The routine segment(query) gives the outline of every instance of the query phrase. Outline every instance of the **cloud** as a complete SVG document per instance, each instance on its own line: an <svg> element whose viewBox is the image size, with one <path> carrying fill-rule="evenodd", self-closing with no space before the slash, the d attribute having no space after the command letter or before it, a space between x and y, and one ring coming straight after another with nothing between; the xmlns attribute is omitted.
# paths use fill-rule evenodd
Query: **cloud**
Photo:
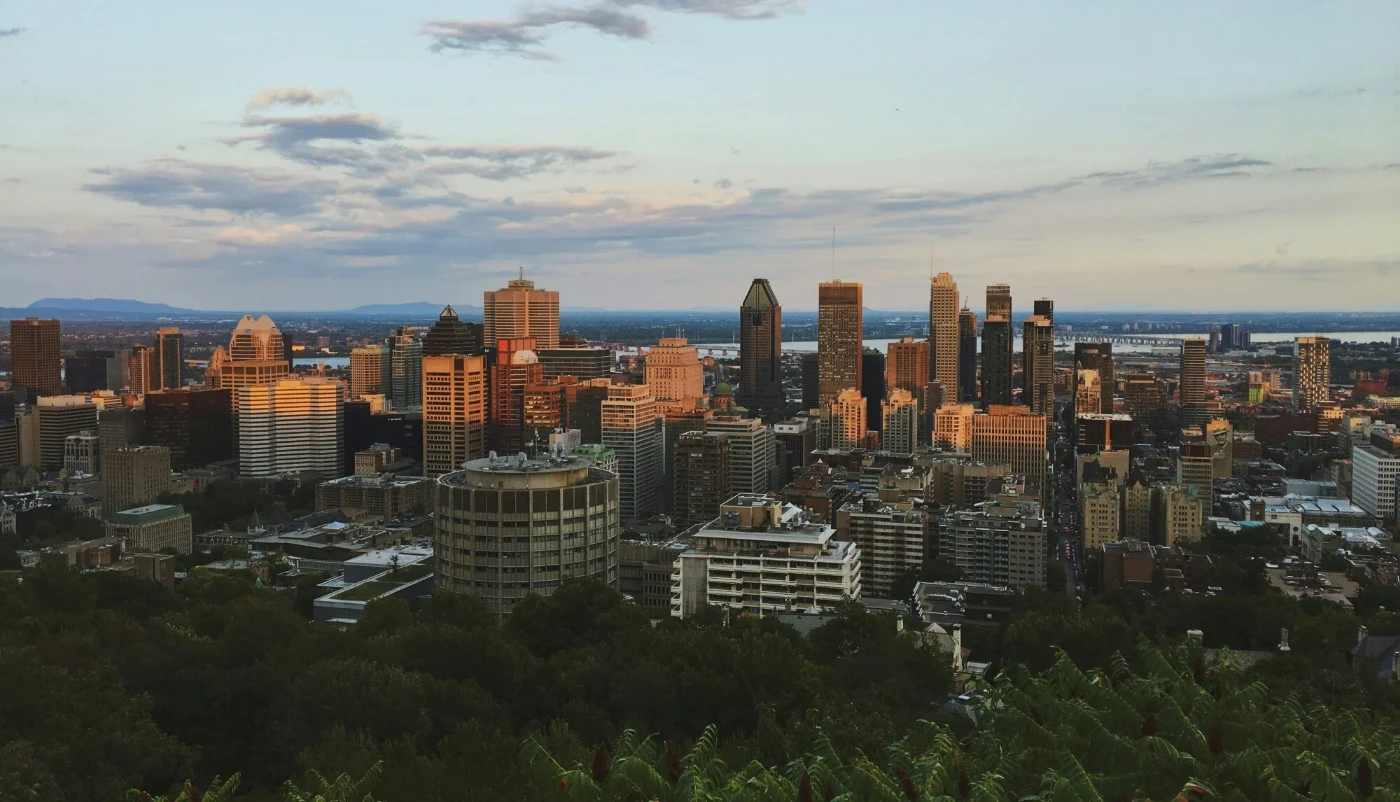
<svg viewBox="0 0 1400 802"><path fill-rule="evenodd" d="M1278 256L1287 257L1294 241L1290 239L1290 240L1280 243L1275 247L1275 252Z"/></svg>
<svg viewBox="0 0 1400 802"><path fill-rule="evenodd" d="M722 178L714 182L713 187L720 189L728 189L733 186L733 182L726 178Z"/></svg>
<svg viewBox="0 0 1400 802"><path fill-rule="evenodd" d="M602 34L625 39L644 40L652 36L652 29L645 18L605 5L588 8L551 7L523 13L512 20L465 20L441 19L428 21L420 32L435 39L430 49L436 52L447 50L503 53L541 60L555 60L551 53L538 47L544 42L547 30L560 27L587 28Z"/></svg>
<svg viewBox="0 0 1400 802"><path fill-rule="evenodd" d="M644 6L661 11L718 15L737 20L747 20L770 19L789 12L801 12L805 7L803 0L612 0L615 4L623 7Z"/></svg>
<svg viewBox="0 0 1400 802"><path fill-rule="evenodd" d="M334 102L351 102L351 96L343 90L328 90L317 92L305 87L267 89L260 91L247 102L247 109L266 109L276 105L299 106L320 106Z"/></svg>
<svg viewBox="0 0 1400 802"><path fill-rule="evenodd" d="M1341 279L1364 280L1378 277L1385 278L1400 276L1400 253L1368 259L1320 259L1290 260L1286 257L1241 265L1234 268L1235 272L1269 280L1319 282L1331 284Z"/></svg>
<svg viewBox="0 0 1400 802"><path fill-rule="evenodd" d="M1173 162L1150 162L1142 168L1128 171L1097 172L1079 176L1078 180L1095 181L1107 186L1126 188L1137 188L1192 180L1243 177L1257 174L1260 168L1272 167L1274 162L1233 153L1193 157Z"/></svg>
<svg viewBox="0 0 1400 802"><path fill-rule="evenodd" d="M337 188L334 183L278 172L257 170L239 166L192 163L177 159L162 159L134 168L109 168L90 171L97 179L83 186L86 191L150 207L188 208L201 211L220 210L236 214L265 214L281 216L305 215L320 210Z"/></svg>
<svg viewBox="0 0 1400 802"><path fill-rule="evenodd" d="M263 129L259 132L224 140L232 146L244 142L259 142L265 148L293 161L316 167L332 165L359 167L371 166L374 155L358 147L325 146L325 142L349 143L359 145L368 142L383 142L401 139L397 126L382 120L377 114L352 112L332 115L290 116L273 117L253 115L244 118L241 127Z"/></svg>
<svg viewBox="0 0 1400 802"><path fill-rule="evenodd" d="M412 153L431 160L445 161L427 169L439 174L463 173L494 181L526 177L569 165L573 165L611 158L617 154L611 151L577 147L531 146L483 147L482 146L427 146L412 149Z"/></svg>
<svg viewBox="0 0 1400 802"><path fill-rule="evenodd" d="M21 27L17 28L5 29L0 29L0 38L6 38L16 36L26 31L27 29Z"/></svg>

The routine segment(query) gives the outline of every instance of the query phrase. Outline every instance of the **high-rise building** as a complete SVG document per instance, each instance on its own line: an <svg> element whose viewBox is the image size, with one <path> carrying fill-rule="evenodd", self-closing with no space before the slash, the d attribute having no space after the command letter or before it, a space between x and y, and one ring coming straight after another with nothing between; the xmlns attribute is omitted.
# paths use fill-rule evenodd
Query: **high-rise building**
<svg viewBox="0 0 1400 802"><path fill-rule="evenodd" d="M1135 418L1144 418L1166 407L1167 399L1166 389L1160 378L1151 374L1130 374L1124 380L1124 398L1129 413Z"/></svg>
<svg viewBox="0 0 1400 802"><path fill-rule="evenodd" d="M438 477L436 489L435 539L437 588L445 592L477 594L501 617L530 594L550 595L568 578L587 578L614 588L618 587L618 551L621 531L618 476L576 456L524 459L514 456L470 461L463 469Z"/></svg>
<svg viewBox="0 0 1400 802"><path fill-rule="evenodd" d="M1188 489L1176 486L1161 486L1153 489L1157 499L1154 506L1161 511L1161 539L1163 545L1171 546L1187 542L1199 541L1203 535L1204 507L1202 501Z"/></svg>
<svg viewBox="0 0 1400 802"><path fill-rule="evenodd" d="M673 468L674 478L671 511L675 527L682 530L711 520L718 516L720 504L732 494L731 459L729 436L722 432L691 431L681 435L673 453Z"/></svg>
<svg viewBox="0 0 1400 802"><path fill-rule="evenodd" d="M972 450L972 429L973 419L976 414L975 406L971 404L944 404L938 408L935 414L933 441L935 445L945 449L951 449L962 454L970 454Z"/></svg>
<svg viewBox="0 0 1400 802"><path fill-rule="evenodd" d="M231 459L234 455L232 391L227 389L203 389L184 388L148 393L144 401L145 443L168 448L170 468L181 471ZM113 412L105 409L101 414L105 438L107 417Z"/></svg>
<svg viewBox="0 0 1400 802"><path fill-rule="evenodd" d="M993 405L972 418L972 459L982 462L1010 465L1015 474L1025 477L1028 495L1039 496L1044 489L1049 465L1049 457L1047 449L1047 418L1023 406Z"/></svg>
<svg viewBox="0 0 1400 802"><path fill-rule="evenodd" d="M709 432L724 434L728 437L731 460L731 493L766 493L771 489L776 468L775 450L776 440L772 430L758 419L720 415L706 421L704 429Z"/></svg>
<svg viewBox="0 0 1400 802"><path fill-rule="evenodd" d="M925 563L929 524L926 512L909 504L891 504L878 498L866 496L854 499L841 506L834 515L837 537L855 544L860 551L862 592L869 597L890 598L896 581L901 574Z"/></svg>
<svg viewBox="0 0 1400 802"><path fill-rule="evenodd" d="M483 315L484 319L483 338L484 343L494 343L502 339L533 337L539 349L553 349L559 347L559 292L536 289L533 281L524 279L511 280L506 288L484 292Z"/></svg>
<svg viewBox="0 0 1400 802"><path fill-rule="evenodd" d="M180 329L175 327L161 327L155 333L154 342L155 380L147 390L166 389L178 389L184 385L184 360L183 335Z"/></svg>
<svg viewBox="0 0 1400 802"><path fill-rule="evenodd" d="M437 322L432 326L422 341L423 356L440 356L452 354L478 355L482 353L484 345L482 325L474 322L463 322L450 304L442 310Z"/></svg>
<svg viewBox="0 0 1400 802"><path fill-rule="evenodd" d="M849 389L859 393L862 386L863 321L862 286L859 282L834 281L819 284L818 336L819 401L824 406L832 402L844 391Z"/></svg>
<svg viewBox="0 0 1400 802"><path fill-rule="evenodd" d="M18 398L27 394L38 396L56 396L64 393L60 370L61 363L60 346L60 321L56 319L40 319L36 317L28 317L22 320L10 320L11 378Z"/></svg>
<svg viewBox="0 0 1400 802"><path fill-rule="evenodd" d="M911 337L904 337L887 345L885 381L888 390L901 389L908 391L916 396L920 395L929 381L929 371L931 363L929 343L925 341L918 341Z"/></svg>
<svg viewBox="0 0 1400 802"><path fill-rule="evenodd" d="M193 549L192 516L179 505L149 504L139 507L112 511L105 532L108 538L123 540L130 551L155 553L166 550L173 550L180 554L190 554Z"/></svg>
<svg viewBox="0 0 1400 802"><path fill-rule="evenodd" d="M818 448L818 419L810 417L798 417L793 419L773 424L773 432L776 440L783 445L786 464L786 475L780 478L778 484L785 485L791 481L793 473L812 462L812 452Z"/></svg>
<svg viewBox="0 0 1400 802"><path fill-rule="evenodd" d="M1358 506L1387 524L1397 520L1397 478L1400 474L1400 439L1384 431L1373 430L1369 443L1353 445L1351 452L1352 464L1352 499Z"/></svg>
<svg viewBox="0 0 1400 802"><path fill-rule="evenodd" d="M155 502L160 495L169 489L172 467L170 450L163 446L129 446L116 449L104 454L102 477L104 509L108 515Z"/></svg>
<svg viewBox="0 0 1400 802"><path fill-rule="evenodd" d="M585 381L598 378L607 379L611 374L614 361L614 352L610 349L589 347L585 345L563 345L552 349L536 349L536 354L542 367L545 380L554 380L565 376Z"/></svg>
<svg viewBox="0 0 1400 802"><path fill-rule="evenodd" d="M966 403L974 403L977 398L977 347L978 329L977 318L974 312L964 306L959 313L959 369L958 392L956 399L948 399Z"/></svg>
<svg viewBox="0 0 1400 802"><path fill-rule="evenodd" d="M809 352L799 355L799 361L801 382L802 408L809 411L817 409L821 406L820 399L820 355L816 352Z"/></svg>
<svg viewBox="0 0 1400 802"><path fill-rule="evenodd" d="M487 450L488 409L486 358L479 355L448 354L424 357L422 364L423 377L422 442L424 475L432 477L456 471L465 463L486 456Z"/></svg>
<svg viewBox="0 0 1400 802"><path fill-rule="evenodd" d="M389 392L393 407L397 409L416 409L421 407L422 369L423 348L422 343L408 327L400 327L389 337L390 361L390 381Z"/></svg>
<svg viewBox="0 0 1400 802"><path fill-rule="evenodd" d="M763 411L779 410L785 407L781 354L782 332L781 307L768 280L755 277L740 307L740 380L736 400L740 405L752 410Z"/></svg>
<svg viewBox="0 0 1400 802"><path fill-rule="evenodd" d="M1308 411L1331 399L1330 386L1330 340L1326 337L1300 337L1296 339L1294 355L1294 382L1293 405L1295 410Z"/></svg>
<svg viewBox="0 0 1400 802"><path fill-rule="evenodd" d="M662 501L669 513L674 510L669 506L674 499L677 488L675 482L675 461L674 457L682 435L691 432L704 432L707 424L715 415L715 410L704 407L697 407L686 404L671 403L673 404L658 404L663 416L664 466Z"/></svg>
<svg viewBox="0 0 1400 802"><path fill-rule="evenodd" d="M1078 414L1075 418L1076 444L1083 447L1092 447L1102 450L1125 449L1131 446L1133 441L1133 418L1129 415L1120 413L1108 414L1094 412Z"/></svg>
<svg viewBox="0 0 1400 802"><path fill-rule="evenodd" d="M1182 341L1180 356L1180 365L1179 400L1181 407L1204 403L1206 398L1205 370L1207 349L1206 340L1199 338L1187 338Z"/></svg>
<svg viewBox="0 0 1400 802"><path fill-rule="evenodd" d="M1103 407L1102 398L1104 391L1100 374L1098 370L1090 368L1075 368L1075 416L1092 414L1099 415Z"/></svg>
<svg viewBox="0 0 1400 802"><path fill-rule="evenodd" d="M391 396L391 362L388 345L375 344L352 348L350 356L349 400L357 400L368 394Z"/></svg>
<svg viewBox="0 0 1400 802"><path fill-rule="evenodd" d="M143 395L154 390L159 390L159 377L155 351L152 347L137 345L132 348L129 359L129 388L138 395Z"/></svg>
<svg viewBox="0 0 1400 802"><path fill-rule="evenodd" d="M620 515L625 520L641 520L654 515L658 510L660 491L663 478L664 444L662 422L657 403L647 385L615 385L607 388L608 395L601 405L601 444L612 449L617 455L620 486Z"/></svg>
<svg viewBox="0 0 1400 802"><path fill-rule="evenodd" d="M1153 542L1152 507L1152 489L1140 472L1131 472L1126 485L1122 488L1123 506L1121 533L1122 539L1144 542Z"/></svg>
<svg viewBox="0 0 1400 802"><path fill-rule="evenodd" d="M989 314L982 324L982 352L981 397L984 407L995 405L1009 405L1012 401L1012 355L1013 339L1011 325L1008 319L1000 315Z"/></svg>
<svg viewBox="0 0 1400 802"><path fill-rule="evenodd" d="M1178 456L1176 476L1176 484L1191 493L1200 500L1204 516L1210 516L1213 508L1213 482L1214 474L1213 457L1210 447L1204 442L1181 443Z"/></svg>
<svg viewBox="0 0 1400 802"><path fill-rule="evenodd" d="M1097 548L1106 543L1117 542L1120 538L1120 492L1116 481L1110 482L1085 482L1078 490L1083 549Z"/></svg>
<svg viewBox="0 0 1400 802"><path fill-rule="evenodd" d="M131 407L119 406L100 410L98 428L102 451L107 452L127 445L139 445L145 442L145 407Z"/></svg>
<svg viewBox="0 0 1400 802"><path fill-rule="evenodd" d="M84 431L68 436L65 440L64 471L71 476L79 474L96 475L100 468L100 437L93 431Z"/></svg>
<svg viewBox="0 0 1400 802"><path fill-rule="evenodd" d="M1009 321L1012 319L1012 298L1009 284L995 284L987 286L986 293L986 316L996 315L1004 318Z"/></svg>
<svg viewBox="0 0 1400 802"><path fill-rule="evenodd" d="M270 478L306 472L315 472L330 477L342 476L345 388L339 381L318 377L308 377L301 379L284 379L272 385L253 385L238 388L236 405L239 470L241 476L251 478Z"/></svg>
<svg viewBox="0 0 1400 802"><path fill-rule="evenodd" d="M86 431L99 432L97 408L91 400L82 396L60 395L40 397L32 411L33 418L32 423L37 429L38 463L36 467L41 471L58 471L64 468L66 441L68 436Z"/></svg>
<svg viewBox="0 0 1400 802"><path fill-rule="evenodd" d="M121 380L122 370L120 364L112 365L117 362L115 350L90 350L84 349L77 351L75 355L64 358L64 380L71 392L78 394L89 393L99 390L120 390L122 385ZM115 376L116 382L110 381Z"/></svg>
<svg viewBox="0 0 1400 802"><path fill-rule="evenodd" d="M697 349L683 337L660 338L659 344L647 353L645 365L645 382L652 390L654 397L660 402L677 402L687 399L695 399L704 395L704 371L699 359Z"/></svg>
<svg viewBox="0 0 1400 802"><path fill-rule="evenodd" d="M245 315L234 328L227 351L217 347L210 361L210 369L206 375L212 387L234 390L233 399L236 411L239 397L236 391L241 387L274 384L290 376L290 360L287 356L284 336L267 314L255 319L250 315Z"/></svg>
<svg viewBox="0 0 1400 802"><path fill-rule="evenodd" d="M942 271L930 280L929 324L930 362L928 381L936 381L942 384L946 399L959 398L960 369L960 327L958 286L950 274Z"/></svg>
<svg viewBox="0 0 1400 802"><path fill-rule="evenodd" d="M1053 418L1055 393L1053 368L1054 350L1054 329L1050 318L1037 314L1025 319L1023 326L1023 376L1024 382L1022 402L1038 414ZM1037 306L1052 303L1047 300L1036 301Z"/></svg>
<svg viewBox="0 0 1400 802"><path fill-rule="evenodd" d="M827 406L830 448L837 450L847 450L863 447L867 430L866 426L867 408L866 400L857 389L844 389Z"/></svg>
<svg viewBox="0 0 1400 802"><path fill-rule="evenodd" d="M527 337L496 340L496 360L490 371L491 421L491 441L493 450L503 454L515 454L525 450L524 398L526 386L544 382L543 370L534 351L535 339Z"/></svg>
<svg viewBox="0 0 1400 802"><path fill-rule="evenodd" d="M548 443L552 434L559 430L567 429L567 388L574 383L566 384L559 380L546 380L539 382L533 382L525 386L523 393L522 423L524 431L524 443Z"/></svg>
<svg viewBox="0 0 1400 802"><path fill-rule="evenodd" d="M1053 327L1053 302L1051 299L1043 298L1033 301L1033 315L1043 317L1050 321Z"/></svg>
<svg viewBox="0 0 1400 802"><path fill-rule="evenodd" d="M1115 378L1113 356L1111 343L1081 343L1074 345L1076 412L1100 412L1107 414L1114 412L1113 401L1115 386ZM1095 370L1098 383L1099 409L1080 408L1079 400L1080 394L1080 370Z"/></svg>
<svg viewBox="0 0 1400 802"><path fill-rule="evenodd" d="M862 352L862 385L859 389L867 402L867 414L866 427L868 431L880 431L882 423L881 406L886 396L884 355L872 349Z"/></svg>
<svg viewBox="0 0 1400 802"><path fill-rule="evenodd" d="M1022 590L1032 586L1044 586L1047 530L1039 503L1008 490L990 500L978 503L970 509L955 510L944 515L939 525L938 555L961 569L962 581L986 583Z"/></svg>
<svg viewBox="0 0 1400 802"><path fill-rule="evenodd" d="M566 388L567 421L569 428L578 429L583 443L588 444L602 444L602 404L607 398L612 385L608 379L593 379Z"/></svg>
<svg viewBox="0 0 1400 802"><path fill-rule="evenodd" d="M919 407L913 394L908 390L897 388L892 390L882 404L881 448L885 451L902 454L913 453L917 444L919 425Z"/></svg>

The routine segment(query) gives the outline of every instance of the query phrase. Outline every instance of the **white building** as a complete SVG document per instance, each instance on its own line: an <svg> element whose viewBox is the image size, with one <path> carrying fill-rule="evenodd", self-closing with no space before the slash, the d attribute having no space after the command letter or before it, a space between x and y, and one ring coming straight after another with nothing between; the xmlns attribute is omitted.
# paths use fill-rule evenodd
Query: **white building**
<svg viewBox="0 0 1400 802"><path fill-rule="evenodd" d="M1352 500L1359 506L1385 523L1396 520L1396 478L1400 470L1400 454L1389 452L1373 444L1354 446L1352 450Z"/></svg>
<svg viewBox="0 0 1400 802"><path fill-rule="evenodd" d="M648 518L658 512L664 468L664 431L657 403L648 385L616 385L608 387L608 398L601 403L601 444L613 450L617 459L617 471L620 482L620 510L622 520L636 520Z"/></svg>
<svg viewBox="0 0 1400 802"><path fill-rule="evenodd" d="M772 477L776 467L775 451L776 447L776 437L770 428L757 419L720 416L705 422L705 431L727 434L730 447L730 493L735 495L744 493L763 494L772 489Z"/></svg>
<svg viewBox="0 0 1400 802"><path fill-rule="evenodd" d="M691 547L678 557L672 579L671 615L680 618L689 617L710 604L761 616L784 610L832 607L847 599L861 599L861 556L855 543L836 540L832 525L808 523L804 511L766 495L741 494L720 505L720 516L697 531Z"/></svg>
<svg viewBox="0 0 1400 802"><path fill-rule="evenodd" d="M309 377L301 379L282 379L275 384L238 387L237 417L239 472L243 477L266 478L302 472L318 472L330 476L341 476L342 449L344 438L344 414L345 388L339 381L319 377Z"/></svg>

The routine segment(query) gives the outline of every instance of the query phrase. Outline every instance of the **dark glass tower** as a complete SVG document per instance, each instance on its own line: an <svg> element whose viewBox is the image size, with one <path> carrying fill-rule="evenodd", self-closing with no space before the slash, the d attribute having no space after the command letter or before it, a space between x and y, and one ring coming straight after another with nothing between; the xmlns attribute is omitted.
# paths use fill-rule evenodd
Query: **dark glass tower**
<svg viewBox="0 0 1400 802"><path fill-rule="evenodd" d="M957 400L963 403L975 402L977 395L977 316L969 309L965 307L959 313L959 396Z"/></svg>
<svg viewBox="0 0 1400 802"><path fill-rule="evenodd" d="M992 315L984 322L982 328L982 357L981 394L984 407L992 405L1008 405L1012 403L1012 358L1013 336L1009 319L1000 315Z"/></svg>
<svg viewBox="0 0 1400 802"><path fill-rule="evenodd" d="M885 355L873 350L865 350L862 354L862 381L861 392L867 401L866 416L866 428L870 431L882 431L882 404L886 396L885 377Z"/></svg>
<svg viewBox="0 0 1400 802"><path fill-rule="evenodd" d="M483 346L483 331L482 324L461 321L454 309L449 305L444 308L438 320L431 328L423 340L423 356L438 356L452 354L481 355Z"/></svg>
<svg viewBox="0 0 1400 802"><path fill-rule="evenodd" d="M166 389L178 389L183 386L184 357L182 332L176 327L162 327L155 332L154 355L154 375L150 383L151 388Z"/></svg>
<svg viewBox="0 0 1400 802"><path fill-rule="evenodd" d="M754 411L781 410L784 406L781 352L781 307L767 279L755 278L740 308L740 383L736 399L738 404Z"/></svg>

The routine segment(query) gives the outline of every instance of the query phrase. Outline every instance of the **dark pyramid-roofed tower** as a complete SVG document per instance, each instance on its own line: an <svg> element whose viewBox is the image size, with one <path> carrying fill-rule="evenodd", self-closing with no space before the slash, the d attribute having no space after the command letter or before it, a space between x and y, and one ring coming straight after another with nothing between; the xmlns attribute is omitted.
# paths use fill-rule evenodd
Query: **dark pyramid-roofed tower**
<svg viewBox="0 0 1400 802"><path fill-rule="evenodd" d="M755 277L740 308L740 382L736 398L739 405L757 411L781 410L785 405L782 380L781 345L781 307L767 279Z"/></svg>
<svg viewBox="0 0 1400 802"><path fill-rule="evenodd" d="M483 333L481 324L462 322L451 305L444 308L438 320L431 328L423 341L423 356L438 356L450 354L477 355L483 353Z"/></svg>

